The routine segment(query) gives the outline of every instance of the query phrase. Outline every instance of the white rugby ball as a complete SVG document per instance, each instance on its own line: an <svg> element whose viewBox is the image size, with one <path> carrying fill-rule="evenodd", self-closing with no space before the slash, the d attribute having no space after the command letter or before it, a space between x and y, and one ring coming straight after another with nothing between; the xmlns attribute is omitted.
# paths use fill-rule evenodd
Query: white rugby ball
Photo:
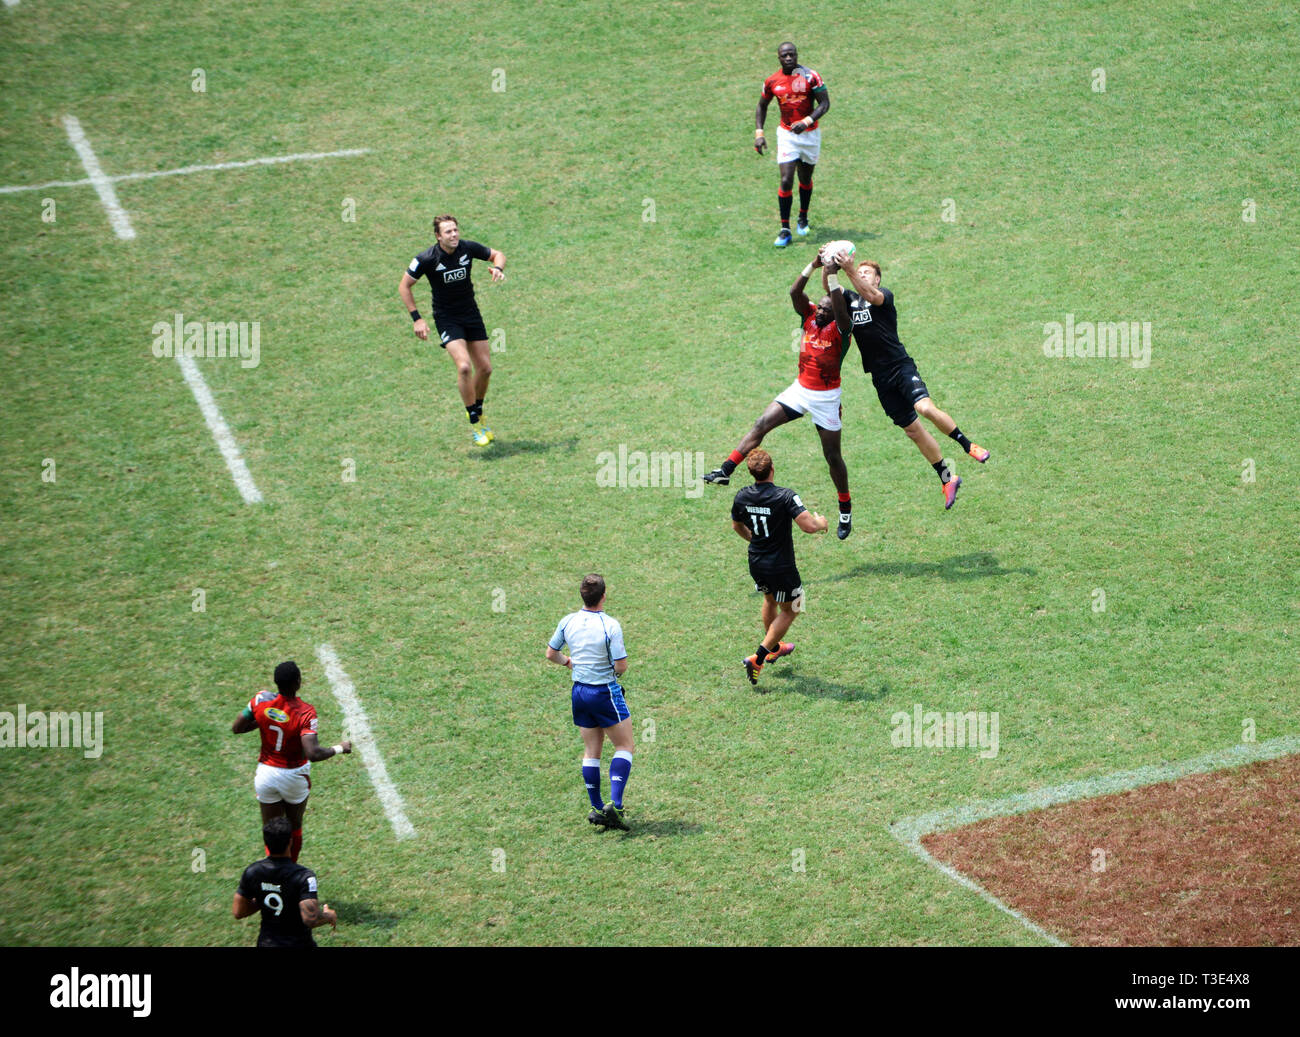
<svg viewBox="0 0 1300 1037"><path fill-rule="evenodd" d="M823 245L820 253L824 264L829 262L833 258L838 258L841 266L846 265L853 257L856 251L855 246L850 240L834 240Z"/></svg>

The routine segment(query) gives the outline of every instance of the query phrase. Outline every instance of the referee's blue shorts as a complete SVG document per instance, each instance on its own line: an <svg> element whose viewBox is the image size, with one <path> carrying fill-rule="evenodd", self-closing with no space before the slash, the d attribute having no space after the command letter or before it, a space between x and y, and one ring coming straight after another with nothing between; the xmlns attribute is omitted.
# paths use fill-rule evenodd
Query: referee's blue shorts
<svg viewBox="0 0 1300 1037"><path fill-rule="evenodd" d="M573 721L576 726L588 728L604 728L611 727L630 717L630 711L625 702L622 689L616 681L601 685L591 685L574 681L572 689L572 703Z"/></svg>

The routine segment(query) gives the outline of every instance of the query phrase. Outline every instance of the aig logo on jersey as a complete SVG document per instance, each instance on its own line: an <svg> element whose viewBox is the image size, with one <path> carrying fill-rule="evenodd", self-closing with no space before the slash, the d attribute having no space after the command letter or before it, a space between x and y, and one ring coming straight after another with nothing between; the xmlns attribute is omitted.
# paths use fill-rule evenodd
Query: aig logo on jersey
<svg viewBox="0 0 1300 1037"><path fill-rule="evenodd" d="M448 270L444 270L443 275L444 283L462 281L466 279L468 271L468 267L460 267Z"/></svg>
<svg viewBox="0 0 1300 1037"><path fill-rule="evenodd" d="M852 324L857 325L866 324L871 322L871 315L869 309L865 306L859 309L854 309L852 313Z"/></svg>

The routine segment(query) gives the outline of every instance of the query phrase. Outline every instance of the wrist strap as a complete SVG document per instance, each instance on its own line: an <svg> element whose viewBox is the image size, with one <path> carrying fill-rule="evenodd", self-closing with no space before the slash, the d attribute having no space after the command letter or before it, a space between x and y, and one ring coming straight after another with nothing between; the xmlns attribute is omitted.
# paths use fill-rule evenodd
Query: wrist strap
<svg viewBox="0 0 1300 1037"><path fill-rule="evenodd" d="M756 138L765 136L764 130L761 128L757 128L755 131L755 136Z"/></svg>
<svg viewBox="0 0 1300 1037"><path fill-rule="evenodd" d="M802 275L804 279L810 278L814 269L813 263L810 262L803 270Z"/></svg>
<svg viewBox="0 0 1300 1037"><path fill-rule="evenodd" d="M413 322L420 321L418 320L422 319L418 309L410 310L410 316Z"/></svg>
<svg viewBox="0 0 1300 1037"><path fill-rule="evenodd" d="M835 273L830 273L827 280L829 290L833 292L842 290L842 286L838 282L837 277Z"/></svg>
<svg viewBox="0 0 1300 1037"><path fill-rule="evenodd" d="M335 755L343 754L343 748L341 744L332 747Z"/></svg>

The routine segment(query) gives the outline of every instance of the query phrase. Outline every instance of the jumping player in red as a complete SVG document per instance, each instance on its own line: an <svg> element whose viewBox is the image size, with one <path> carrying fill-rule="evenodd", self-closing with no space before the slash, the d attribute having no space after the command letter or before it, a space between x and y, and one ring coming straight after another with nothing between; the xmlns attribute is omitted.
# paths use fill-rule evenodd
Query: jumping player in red
<svg viewBox="0 0 1300 1037"><path fill-rule="evenodd" d="M819 436L832 480L838 493L840 512L836 535L842 541L851 533L851 500L846 466L841 454L841 366L843 358L852 343L850 318L842 289L834 275L839 263L833 258L828 265L828 293L815 307L803 291L813 270L822 265L821 253L803 270L790 289L790 297L795 310L804 321L797 380L768 407L720 467L703 476L705 482L726 485L737 465L754 449L772 429L810 412Z"/></svg>
<svg viewBox="0 0 1300 1037"><path fill-rule="evenodd" d="M351 741L345 741L330 748L319 746L317 739L317 716L314 706L296 697L301 685L301 674L296 662L286 661L275 667L274 678L278 692L260 691L233 722L232 731L237 734L258 730L261 736L261 749L254 781L255 792L260 805L263 824L278 816L287 816L292 829L291 856L296 863L302 844L302 825L310 788L310 763L352 752Z"/></svg>
<svg viewBox="0 0 1300 1037"><path fill-rule="evenodd" d="M819 120L828 113L830 105L827 87L817 72L798 64L797 48L792 42L784 42L777 49L782 70L765 79L756 114L755 149L761 156L766 148L764 128L768 107L773 98L777 99L781 114L778 130L777 158L780 175L778 195L781 230L773 245L779 248L787 247L792 240L789 224L794 174L799 173L800 203L797 231L801 237L809 234L808 213L813 186L813 171L820 154Z"/></svg>

